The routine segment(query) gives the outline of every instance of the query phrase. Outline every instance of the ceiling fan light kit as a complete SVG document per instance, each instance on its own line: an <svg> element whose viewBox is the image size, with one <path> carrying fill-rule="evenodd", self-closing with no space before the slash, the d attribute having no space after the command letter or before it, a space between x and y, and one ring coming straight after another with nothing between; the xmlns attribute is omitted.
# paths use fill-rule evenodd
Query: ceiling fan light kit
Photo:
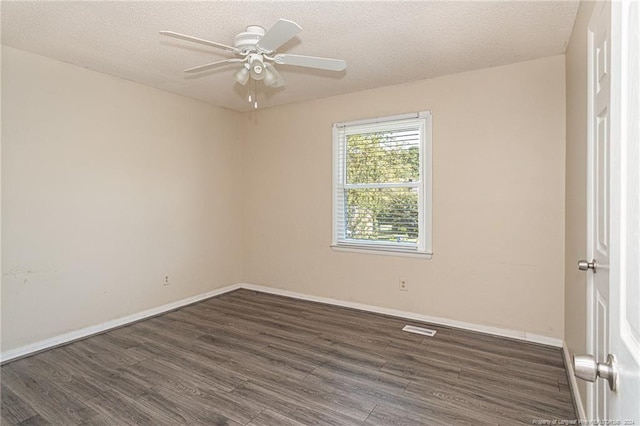
<svg viewBox="0 0 640 426"><path fill-rule="evenodd" d="M248 62L250 69L250 76L255 80L262 80L264 77L264 67L263 56L259 54L252 53L248 55Z"/></svg>
<svg viewBox="0 0 640 426"><path fill-rule="evenodd" d="M284 87L285 81L276 69L275 65L286 65L333 71L344 71L347 65L344 60L289 54L274 54L277 49L297 35L301 30L300 26L291 20L279 19L267 32L262 26L252 25L248 26L245 31L238 34L235 38L233 47L220 43L169 31L160 31L160 34L178 39L197 43L231 52L239 57L219 61L183 70L187 73L198 73L234 63L243 63L233 74L235 81L244 86L250 81L248 100L256 108L258 107L255 90L256 81L263 81L265 86L275 88Z"/></svg>

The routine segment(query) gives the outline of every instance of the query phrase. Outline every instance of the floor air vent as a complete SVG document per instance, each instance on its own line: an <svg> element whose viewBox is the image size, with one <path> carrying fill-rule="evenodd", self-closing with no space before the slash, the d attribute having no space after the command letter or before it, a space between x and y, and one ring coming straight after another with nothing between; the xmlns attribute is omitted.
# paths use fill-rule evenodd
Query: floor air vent
<svg viewBox="0 0 640 426"><path fill-rule="evenodd" d="M438 331L425 328L407 325L401 330L417 334L425 335L426 336L433 337L436 333Z"/></svg>

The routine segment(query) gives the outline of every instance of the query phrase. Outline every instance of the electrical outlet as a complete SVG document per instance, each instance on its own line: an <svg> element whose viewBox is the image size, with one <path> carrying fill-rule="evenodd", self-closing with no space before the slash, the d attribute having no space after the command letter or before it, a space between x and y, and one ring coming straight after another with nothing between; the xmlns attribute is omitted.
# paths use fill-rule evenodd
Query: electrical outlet
<svg viewBox="0 0 640 426"><path fill-rule="evenodd" d="M169 280L169 276L167 275L165 275L164 278L164 286L166 286L170 284Z"/></svg>
<svg viewBox="0 0 640 426"><path fill-rule="evenodd" d="M408 282L406 278L399 278L399 290L402 291L408 291Z"/></svg>

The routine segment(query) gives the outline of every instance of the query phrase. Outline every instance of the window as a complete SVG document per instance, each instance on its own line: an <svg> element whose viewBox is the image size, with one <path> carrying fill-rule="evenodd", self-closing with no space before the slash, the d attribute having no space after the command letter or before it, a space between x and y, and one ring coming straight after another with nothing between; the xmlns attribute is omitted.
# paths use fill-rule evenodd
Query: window
<svg viewBox="0 0 640 426"><path fill-rule="evenodd" d="M333 125L333 193L333 247L337 249L359 249L398 253L431 254L431 112L421 112L407 115L344 123L338 123Z"/></svg>

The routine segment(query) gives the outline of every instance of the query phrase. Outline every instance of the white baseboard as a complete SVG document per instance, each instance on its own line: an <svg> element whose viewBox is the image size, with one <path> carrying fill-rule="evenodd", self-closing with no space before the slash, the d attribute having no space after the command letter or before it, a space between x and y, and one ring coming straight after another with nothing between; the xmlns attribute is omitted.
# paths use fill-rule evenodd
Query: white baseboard
<svg viewBox="0 0 640 426"><path fill-rule="evenodd" d="M578 389L577 378L576 378L571 355L565 341L563 343L562 348L565 367L568 377L569 385L575 406L576 413L578 416L581 424L587 424L586 412Z"/></svg>
<svg viewBox="0 0 640 426"><path fill-rule="evenodd" d="M141 312L105 322L97 325L84 328L10 350L0 353L0 361L2 363L29 355L93 335L97 334L151 317L225 293L241 288L240 284L235 284L167 304Z"/></svg>
<svg viewBox="0 0 640 426"><path fill-rule="evenodd" d="M561 348L564 340L556 338L534 334L526 332L481 325L449 319L392 309L352 302L300 293L254 284L243 283L239 285L245 289L289 297L304 300L322 303L382 314L402 318L457 328L504 337Z"/></svg>
<svg viewBox="0 0 640 426"><path fill-rule="evenodd" d="M381 307L294 292L260 285L242 283L221 288L164 305L141 312L57 336L0 353L0 363L6 362L97 334L157 315L219 295L242 288L255 291L350 308L402 318L457 328L493 335L531 342L560 348L564 346L561 339L519 331L481 325L454 320Z"/></svg>

